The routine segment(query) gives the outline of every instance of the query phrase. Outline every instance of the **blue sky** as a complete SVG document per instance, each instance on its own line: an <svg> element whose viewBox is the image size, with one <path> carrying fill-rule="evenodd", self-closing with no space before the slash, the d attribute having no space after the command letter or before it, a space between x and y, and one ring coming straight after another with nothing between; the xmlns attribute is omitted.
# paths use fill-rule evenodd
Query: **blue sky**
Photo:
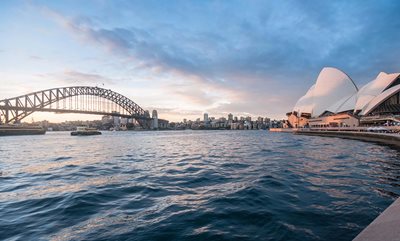
<svg viewBox="0 0 400 241"><path fill-rule="evenodd" d="M268 116L274 118L282 118L314 82L320 70L325 66L337 67L345 72L360 86L373 79L380 71L390 72L400 72L400 1L356 1L322 1L316 0L292 1L10 1L0 1L0 99L46 88L74 85L103 85L129 97L146 109L159 109L159 117L174 120L200 117L204 111L218 117L232 113L236 115ZM41 114L37 118L58 119L57 115Z"/></svg>

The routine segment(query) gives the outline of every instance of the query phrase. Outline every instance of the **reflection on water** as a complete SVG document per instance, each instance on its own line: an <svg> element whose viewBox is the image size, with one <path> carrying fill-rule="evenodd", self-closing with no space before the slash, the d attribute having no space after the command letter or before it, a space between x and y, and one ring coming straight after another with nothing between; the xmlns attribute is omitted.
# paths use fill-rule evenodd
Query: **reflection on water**
<svg viewBox="0 0 400 241"><path fill-rule="evenodd" d="M102 136L72 137L67 133L49 133L43 136L2 137L0 147L0 239L18 239L85 240L89 239L122 240L350 240L400 194L400 171L399 152L395 149L370 143L332 138L298 136L282 133L270 133L263 131L173 131L167 132L105 132Z"/></svg>

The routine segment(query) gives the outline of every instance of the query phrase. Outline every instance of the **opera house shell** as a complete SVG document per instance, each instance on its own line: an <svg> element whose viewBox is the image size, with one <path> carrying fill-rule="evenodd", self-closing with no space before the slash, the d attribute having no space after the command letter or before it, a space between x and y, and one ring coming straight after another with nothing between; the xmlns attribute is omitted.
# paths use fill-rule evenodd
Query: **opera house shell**
<svg viewBox="0 0 400 241"><path fill-rule="evenodd" d="M400 73L389 74L382 72L372 81L367 84L360 89L357 86L349 76L342 71L338 69L330 67L324 67L321 71L315 83L297 102L291 113L297 117L318 118L325 116L330 116L342 113L346 113L355 117L360 118L364 116L383 115L396 115L400 114Z"/></svg>

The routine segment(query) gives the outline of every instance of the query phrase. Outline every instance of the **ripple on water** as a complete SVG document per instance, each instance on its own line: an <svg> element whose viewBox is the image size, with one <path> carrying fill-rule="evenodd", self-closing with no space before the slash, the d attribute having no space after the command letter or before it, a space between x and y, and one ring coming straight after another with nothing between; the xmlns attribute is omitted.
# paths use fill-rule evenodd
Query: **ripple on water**
<svg viewBox="0 0 400 241"><path fill-rule="evenodd" d="M50 133L33 141L25 137L13 137L2 143L0 161L0 239L87 240L327 240L350 240L392 201L400 192L400 156L398 150L369 143L328 138L294 136L286 133L270 133L262 131L228 131L214 132L208 131L172 132L104 132L102 136L94 138L71 138L66 132Z"/></svg>

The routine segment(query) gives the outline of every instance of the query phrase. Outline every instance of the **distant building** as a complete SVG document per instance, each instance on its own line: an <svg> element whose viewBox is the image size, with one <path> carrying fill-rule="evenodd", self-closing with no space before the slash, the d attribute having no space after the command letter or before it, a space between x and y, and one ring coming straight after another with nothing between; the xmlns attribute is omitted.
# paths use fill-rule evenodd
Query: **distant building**
<svg viewBox="0 0 400 241"><path fill-rule="evenodd" d="M167 129L169 124L169 121L167 120L162 119L158 119L158 128L161 129Z"/></svg>
<svg viewBox="0 0 400 241"><path fill-rule="evenodd" d="M111 112L114 114L116 114L114 115L112 117L113 121L113 125L115 129L119 129L121 124L121 120L119 116L116 116L117 113L118 114L120 113L116 111Z"/></svg>
<svg viewBox="0 0 400 241"><path fill-rule="evenodd" d="M110 116L103 116L101 120L102 124L105 125L113 122L113 118Z"/></svg>
<svg viewBox="0 0 400 241"><path fill-rule="evenodd" d="M208 113L204 113L204 122L206 123L210 122L209 121Z"/></svg>

